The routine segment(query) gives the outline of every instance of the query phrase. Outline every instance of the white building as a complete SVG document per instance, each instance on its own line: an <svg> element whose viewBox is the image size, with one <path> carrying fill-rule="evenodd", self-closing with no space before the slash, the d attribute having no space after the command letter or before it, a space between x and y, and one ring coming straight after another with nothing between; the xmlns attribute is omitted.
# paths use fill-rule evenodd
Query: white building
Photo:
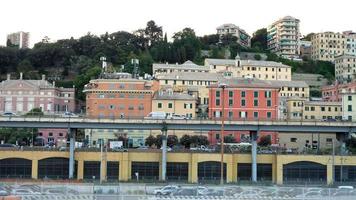
<svg viewBox="0 0 356 200"><path fill-rule="evenodd" d="M25 32L21 31L20 32L12 33L7 35L7 41L10 41L12 45L15 45L19 47L17 48L29 48L29 44L30 36L29 32Z"/></svg>
<svg viewBox="0 0 356 200"><path fill-rule="evenodd" d="M356 121L356 91L354 90L349 91L347 90L342 90L341 95L342 93L342 116L343 120Z"/></svg>
<svg viewBox="0 0 356 200"><path fill-rule="evenodd" d="M234 24L224 24L216 28L217 30L217 34L221 36L225 35L230 34L236 37L237 37L237 43L245 47L250 47L251 45L251 36L244 30Z"/></svg>

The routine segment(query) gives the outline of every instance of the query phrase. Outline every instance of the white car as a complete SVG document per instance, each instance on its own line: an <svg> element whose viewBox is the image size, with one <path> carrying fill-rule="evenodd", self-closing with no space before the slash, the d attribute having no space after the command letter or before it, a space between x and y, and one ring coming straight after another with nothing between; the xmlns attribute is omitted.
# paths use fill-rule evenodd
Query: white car
<svg viewBox="0 0 356 200"><path fill-rule="evenodd" d="M172 119L187 119L187 117L183 115L180 115L174 114L169 118Z"/></svg>
<svg viewBox="0 0 356 200"><path fill-rule="evenodd" d="M169 185L165 186L159 189L154 190L153 194L156 195L170 195L172 193L176 192L179 188L179 186L173 185Z"/></svg>
<svg viewBox="0 0 356 200"><path fill-rule="evenodd" d="M70 118L75 117L79 117L79 116L73 113L69 112L66 112L62 114L62 117L69 117Z"/></svg>
<svg viewBox="0 0 356 200"><path fill-rule="evenodd" d="M4 112L2 115L2 116L7 117L12 117L16 116L16 114L12 112Z"/></svg>

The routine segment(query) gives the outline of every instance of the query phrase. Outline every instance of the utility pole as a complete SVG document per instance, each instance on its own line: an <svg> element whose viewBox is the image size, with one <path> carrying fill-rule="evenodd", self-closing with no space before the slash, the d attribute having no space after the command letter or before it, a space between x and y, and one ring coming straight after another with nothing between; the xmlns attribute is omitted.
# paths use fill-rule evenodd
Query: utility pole
<svg viewBox="0 0 356 200"><path fill-rule="evenodd" d="M220 184L223 185L224 183L224 117L225 101L225 97L224 99L225 93L225 89L227 86L226 84L222 83L221 83L217 86L222 89L222 104L221 121L221 162L220 169L221 167L220 176Z"/></svg>

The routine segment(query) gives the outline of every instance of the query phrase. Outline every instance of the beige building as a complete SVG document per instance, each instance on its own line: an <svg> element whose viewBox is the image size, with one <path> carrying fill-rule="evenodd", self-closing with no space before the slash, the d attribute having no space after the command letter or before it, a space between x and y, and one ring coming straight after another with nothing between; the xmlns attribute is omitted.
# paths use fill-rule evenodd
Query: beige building
<svg viewBox="0 0 356 200"><path fill-rule="evenodd" d="M196 105L197 97L193 95L189 95L188 93L176 93L171 90L165 91L160 91L156 92L152 100L152 110L153 112L158 111L165 112L168 117L168 118L174 116L172 115L177 115L184 116L188 118L195 118L196 116Z"/></svg>
<svg viewBox="0 0 356 200"><path fill-rule="evenodd" d="M341 93L342 99L342 116L343 120L354 121L356 121L356 91L354 90L349 91L345 90L344 89Z"/></svg>
<svg viewBox="0 0 356 200"><path fill-rule="evenodd" d="M231 35L236 37L237 39L237 43L244 47L250 47L251 45L251 36L244 30L234 24L224 24L216 28L217 32L217 34L221 37L228 34L232 34Z"/></svg>
<svg viewBox="0 0 356 200"><path fill-rule="evenodd" d="M153 75L155 76L159 74L164 74L176 72L204 72L208 73L210 71L209 67L203 66L198 65L188 60L182 64L172 64L164 63L166 64L158 63L153 63L152 68Z"/></svg>
<svg viewBox="0 0 356 200"><path fill-rule="evenodd" d="M287 119L290 120L299 120L303 119L303 115L304 105L305 101L307 101L307 98L291 97L286 100L287 106Z"/></svg>
<svg viewBox="0 0 356 200"><path fill-rule="evenodd" d="M304 104L303 116L304 120L316 120L316 121L320 120L324 121L333 120L341 120L342 116L342 103L340 102L333 102L313 101L306 101Z"/></svg>
<svg viewBox="0 0 356 200"><path fill-rule="evenodd" d="M287 58L299 58L299 49L300 33L299 26L300 20L290 16L286 16L273 23L267 27L267 47L270 51Z"/></svg>
<svg viewBox="0 0 356 200"><path fill-rule="evenodd" d="M348 83L356 80L356 56L348 55L342 55L335 58L335 76L336 80L340 83Z"/></svg>
<svg viewBox="0 0 356 200"><path fill-rule="evenodd" d="M233 77L242 78L254 78L262 80L274 80L291 81L291 67L283 64L271 61L242 60L237 55L236 59L205 59L205 66L209 67L211 73L216 72L226 71L231 72Z"/></svg>
<svg viewBox="0 0 356 200"><path fill-rule="evenodd" d="M329 61L334 62L335 57L345 54L346 48L346 42L347 40L345 35L341 33L327 32L323 32L321 33L317 33L313 35L311 40L312 44L311 49L311 58L314 60L318 60Z"/></svg>
<svg viewBox="0 0 356 200"><path fill-rule="evenodd" d="M7 35L7 42L8 40L11 44L12 45L18 46L19 49L25 48L29 48L29 42L30 36L29 32L25 32L21 31L20 32L12 33Z"/></svg>

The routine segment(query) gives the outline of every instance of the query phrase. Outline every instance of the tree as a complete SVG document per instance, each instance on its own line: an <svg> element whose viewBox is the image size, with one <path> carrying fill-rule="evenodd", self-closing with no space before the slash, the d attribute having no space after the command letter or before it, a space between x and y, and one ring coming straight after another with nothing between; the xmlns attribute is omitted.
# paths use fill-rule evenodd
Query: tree
<svg viewBox="0 0 356 200"><path fill-rule="evenodd" d="M191 140L191 137L188 135L183 135L180 139L180 144L186 148L190 148L191 142L192 144Z"/></svg>
<svg viewBox="0 0 356 200"><path fill-rule="evenodd" d="M120 134L117 138L118 141L122 141L123 142L123 146L124 148L128 148L128 138L125 136L121 135Z"/></svg>
<svg viewBox="0 0 356 200"><path fill-rule="evenodd" d="M226 135L228 136L224 136L224 142L227 143L236 143L236 140L234 136L232 135Z"/></svg>
<svg viewBox="0 0 356 200"><path fill-rule="evenodd" d="M24 115L28 116L43 116L44 114L41 108L34 108L32 109Z"/></svg>
<svg viewBox="0 0 356 200"><path fill-rule="evenodd" d="M346 140L346 146L349 151L353 153L356 153L356 137L351 137L350 139Z"/></svg>
<svg viewBox="0 0 356 200"><path fill-rule="evenodd" d="M149 43L148 47L149 46L150 46L157 42L162 40L163 33L162 32L162 28L161 26L157 26L155 22L152 20L151 20L147 22L147 25L144 32L147 39Z"/></svg>
<svg viewBox="0 0 356 200"><path fill-rule="evenodd" d="M265 28L261 28L263 29L258 29L257 31L253 33L253 35L251 39L251 47L257 50L262 51L263 51L267 50L267 29Z"/></svg>
<svg viewBox="0 0 356 200"><path fill-rule="evenodd" d="M168 135L167 140L167 146L171 147L171 148L176 145L178 144L178 137L175 135Z"/></svg>
<svg viewBox="0 0 356 200"><path fill-rule="evenodd" d="M314 33L309 33L300 40L307 41L311 41L312 36L316 34Z"/></svg>
<svg viewBox="0 0 356 200"><path fill-rule="evenodd" d="M262 136L261 136L259 141L258 144L260 146L270 146L271 144L271 136L269 135L264 135Z"/></svg>
<svg viewBox="0 0 356 200"><path fill-rule="evenodd" d="M255 60L261 60L261 55L259 54L255 54L254 57Z"/></svg>
<svg viewBox="0 0 356 200"><path fill-rule="evenodd" d="M195 146L208 145L209 143L209 142L206 136L198 135L195 135L191 136L191 144L193 144Z"/></svg>
<svg viewBox="0 0 356 200"><path fill-rule="evenodd" d="M160 134L156 136L156 140L155 144L158 150L159 149L160 149L162 145L162 135Z"/></svg>
<svg viewBox="0 0 356 200"><path fill-rule="evenodd" d="M155 137L152 135L148 136L145 140L145 145L151 147L155 144L156 144L156 137Z"/></svg>

